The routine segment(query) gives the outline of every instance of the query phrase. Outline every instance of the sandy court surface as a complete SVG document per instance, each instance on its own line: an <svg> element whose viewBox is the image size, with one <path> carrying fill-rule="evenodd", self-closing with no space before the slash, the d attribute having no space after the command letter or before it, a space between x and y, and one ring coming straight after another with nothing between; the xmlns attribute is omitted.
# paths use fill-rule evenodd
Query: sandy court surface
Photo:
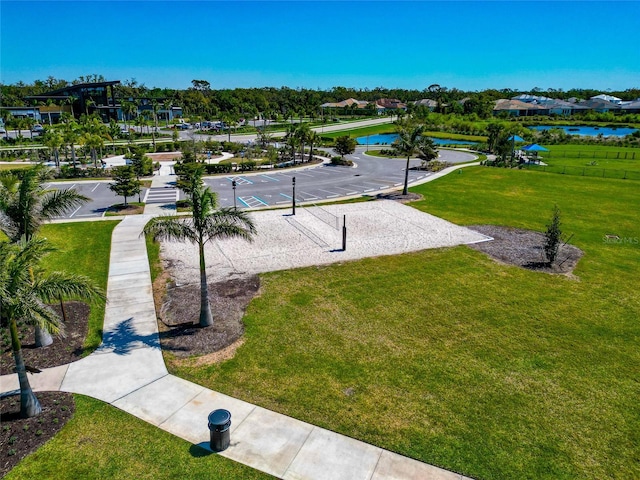
<svg viewBox="0 0 640 480"><path fill-rule="evenodd" d="M394 201L382 200L363 203L335 205L319 207L297 208L295 217L290 210L263 211L250 213L258 232L253 243L235 239L215 241L206 245L206 260L208 281L221 281L237 276L359 259L369 257L397 254L426 249L481 242L491 238ZM165 265L178 285L199 282L199 272L197 247L189 243L163 242L161 251ZM345 217L347 229L347 250L342 252L342 224Z"/></svg>

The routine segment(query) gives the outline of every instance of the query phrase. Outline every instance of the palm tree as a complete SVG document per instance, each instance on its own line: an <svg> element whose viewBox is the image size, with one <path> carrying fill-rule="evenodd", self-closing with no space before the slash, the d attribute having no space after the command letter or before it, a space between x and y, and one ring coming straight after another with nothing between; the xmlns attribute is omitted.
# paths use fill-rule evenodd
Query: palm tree
<svg viewBox="0 0 640 480"><path fill-rule="evenodd" d="M71 114L72 118L76 117L74 116L73 105L76 99L75 97L71 96L70 96L65 99L64 103L68 104L70 106Z"/></svg>
<svg viewBox="0 0 640 480"><path fill-rule="evenodd" d="M0 230L8 237L11 242L16 242L24 235L28 241L33 237L44 222L61 215L91 200L73 189L53 190L48 190L42 187L48 178L47 168L39 164L23 171L22 178L19 183L15 177L11 183L11 176L6 176L10 179L0 183Z"/></svg>
<svg viewBox="0 0 640 480"><path fill-rule="evenodd" d="M286 133L284 137L285 142L291 147L292 157L295 166L295 155L296 149L299 143L299 137L296 135L297 129L296 125L292 124L287 125Z"/></svg>
<svg viewBox="0 0 640 480"><path fill-rule="evenodd" d="M48 170L40 164L25 171L20 182L16 177L10 176L3 177L0 187L0 230L14 243L24 238L28 241L36 234L40 226L46 221L63 214L77 207L90 200L73 189L57 190L45 190L42 185L48 179ZM48 331L36 327L36 346L48 346L53 341Z"/></svg>
<svg viewBox="0 0 640 480"><path fill-rule="evenodd" d="M163 102L163 107L166 111L166 124L167 128L169 126L170 114L173 104L172 100L168 99Z"/></svg>
<svg viewBox="0 0 640 480"><path fill-rule="evenodd" d="M77 127L77 123L71 118L68 122L64 124L63 130L63 134L64 144L70 146L71 151L72 163L74 170L76 169L76 163L75 144L78 138ZM66 159L66 152L65 157Z"/></svg>
<svg viewBox="0 0 640 480"><path fill-rule="evenodd" d="M105 298L103 292L85 277L57 272L45 274L40 266L41 259L52 250L45 239L33 238L27 241L24 237L17 243L0 242L0 326L9 328L13 353L20 386L20 415L24 418L36 416L41 412L41 406L30 386L22 353L17 321L38 325L45 330L57 333L61 331L62 325L59 316L46 304L60 297L89 300Z"/></svg>
<svg viewBox="0 0 640 480"><path fill-rule="evenodd" d="M310 130L308 135L307 140L308 141L310 146L309 161L312 161L313 157L313 149L314 145L318 145L320 143L321 139L320 135L315 131L311 130Z"/></svg>
<svg viewBox="0 0 640 480"><path fill-rule="evenodd" d="M432 141L429 138L421 136L425 126L421 125L416 126L409 130L407 124L399 131L399 136L394 145L395 150L407 156L403 191L402 195L407 195L408 191L408 175L410 164L410 158L416 154L427 161L437 157L437 153Z"/></svg>
<svg viewBox="0 0 640 480"><path fill-rule="evenodd" d="M44 138L44 144L52 150L56 167L59 168L60 166L59 155L59 151L60 147L64 144L64 139L62 135L56 130L50 130L45 133Z"/></svg>
<svg viewBox="0 0 640 480"><path fill-rule="evenodd" d="M310 128L307 123L298 123L296 130L295 135L298 139L300 146L301 158L301 162L304 163L304 148L309 136L310 132ZM302 122L302 118L301 121Z"/></svg>
<svg viewBox="0 0 640 480"><path fill-rule="evenodd" d="M104 144L104 139L101 135L87 132L86 131L79 139L80 144L84 145L90 149L90 155L92 160L94 164L94 168L98 168L97 165L97 150L103 148Z"/></svg>
<svg viewBox="0 0 640 480"><path fill-rule="evenodd" d="M154 124L154 128L152 132L153 146L154 152L156 152L156 138L155 136L158 129L158 114L160 109L160 105L157 100L152 100L151 104L152 110L153 120Z"/></svg>
<svg viewBox="0 0 640 480"><path fill-rule="evenodd" d="M201 178L194 176L191 194L193 216L189 218L158 217L150 221L144 228L144 234L151 235L154 239L188 241L198 245L199 253L201 306L200 310L199 325L205 327L213 325L213 320L208 295L204 247L207 242L214 239L240 238L251 242L256 231L254 224L246 213L229 208L217 209L217 201L216 194L203 184Z"/></svg>

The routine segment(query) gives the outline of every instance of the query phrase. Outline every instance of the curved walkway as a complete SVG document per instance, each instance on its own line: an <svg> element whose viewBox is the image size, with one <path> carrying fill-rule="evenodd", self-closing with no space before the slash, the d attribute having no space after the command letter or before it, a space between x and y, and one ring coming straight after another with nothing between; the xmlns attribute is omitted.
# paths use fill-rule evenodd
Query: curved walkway
<svg viewBox="0 0 640 480"><path fill-rule="evenodd" d="M104 401L205 449L209 448L208 414L214 409L223 408L232 412L231 446L220 455L284 479L378 480L389 479L405 479L462 480L466 477L414 460L222 394L168 374L161 354L145 240L141 235L143 227L152 217L148 215L126 217L113 231L107 292L108 302L105 312L103 343L93 354L77 362L49 369L40 374L28 374L34 391L57 390L87 395ZM0 377L0 392L18 391L17 374Z"/></svg>

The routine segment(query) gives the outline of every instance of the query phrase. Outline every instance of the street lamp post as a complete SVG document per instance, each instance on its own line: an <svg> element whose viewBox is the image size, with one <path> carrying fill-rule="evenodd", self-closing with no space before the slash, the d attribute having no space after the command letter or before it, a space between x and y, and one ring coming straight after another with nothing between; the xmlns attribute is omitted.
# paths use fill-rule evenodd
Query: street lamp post
<svg viewBox="0 0 640 480"><path fill-rule="evenodd" d="M234 209L236 211L237 211L236 198L236 180L232 180L233 195Z"/></svg>
<svg viewBox="0 0 640 480"><path fill-rule="evenodd" d="M296 181L295 177L292 177L292 190L293 188L292 197L292 214L295 215L296 207L295 188Z"/></svg>

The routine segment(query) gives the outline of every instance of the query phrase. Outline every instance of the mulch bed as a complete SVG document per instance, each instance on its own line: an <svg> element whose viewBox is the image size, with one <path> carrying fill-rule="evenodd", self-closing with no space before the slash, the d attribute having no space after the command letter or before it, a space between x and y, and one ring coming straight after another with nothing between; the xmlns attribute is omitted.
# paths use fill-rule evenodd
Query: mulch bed
<svg viewBox="0 0 640 480"><path fill-rule="evenodd" d="M72 394L61 392L40 392L36 394L42 408L42 413L35 417L24 419L20 418L20 399L19 395L0 398L0 454L0 478L5 475L28 454L34 451L53 437L71 418L75 410L75 403Z"/></svg>
<svg viewBox="0 0 640 480"><path fill-rule="evenodd" d="M585 254L578 248L569 244L563 245L559 248L556 262L552 265L547 264L543 248L545 238L542 233L520 229L489 225L472 225L468 228L493 238L493 241L468 245L473 249L483 252L498 261L523 268L547 273L571 275L581 257Z"/></svg>
<svg viewBox="0 0 640 480"><path fill-rule="evenodd" d="M386 200L393 200L397 201L401 203L407 203L423 199L423 196L419 194L410 192L406 195L403 195L400 190L395 192L377 194L376 197L377 199Z"/></svg>
<svg viewBox="0 0 640 480"><path fill-rule="evenodd" d="M34 327L21 325L19 331L21 337L23 358L28 366L40 369L66 364L80 359L84 351L83 346L87 333L90 308L87 304L80 302L65 302L64 305L67 321L64 325L65 337L54 336L53 344L43 348L36 348L34 342ZM5 374L13 373L15 365L8 330L3 328L3 333L0 339L0 373ZM62 318L60 304L52 305L53 310Z"/></svg>
<svg viewBox="0 0 640 480"><path fill-rule="evenodd" d="M200 285L189 285L177 287L168 287L163 297L160 311L160 337L162 348L179 357L186 357L196 355L203 355L219 351L231 345L242 337L244 330L242 318L249 303L259 291L260 281L257 275L244 277L209 284L209 298L215 325L203 329L198 326L200 306ZM160 293L154 288L155 294Z"/></svg>
<svg viewBox="0 0 640 480"><path fill-rule="evenodd" d="M73 395L65 392L37 392L36 395L43 409L40 415L27 419L20 418L20 395L0 397L0 472L2 477L23 458L51 439L67 422L72 416L75 409ZM25 364L38 369L42 369L66 364L80 359L84 351L83 344L87 333L90 308L87 304L79 302L65 302L64 306L67 319L64 337L54 336L54 342L49 346L37 349L34 344L34 328L21 324L19 331L22 341L22 351ZM0 339L0 373L7 374L14 372L15 364L7 329L3 329L3 335ZM61 317L60 304L51 307Z"/></svg>

